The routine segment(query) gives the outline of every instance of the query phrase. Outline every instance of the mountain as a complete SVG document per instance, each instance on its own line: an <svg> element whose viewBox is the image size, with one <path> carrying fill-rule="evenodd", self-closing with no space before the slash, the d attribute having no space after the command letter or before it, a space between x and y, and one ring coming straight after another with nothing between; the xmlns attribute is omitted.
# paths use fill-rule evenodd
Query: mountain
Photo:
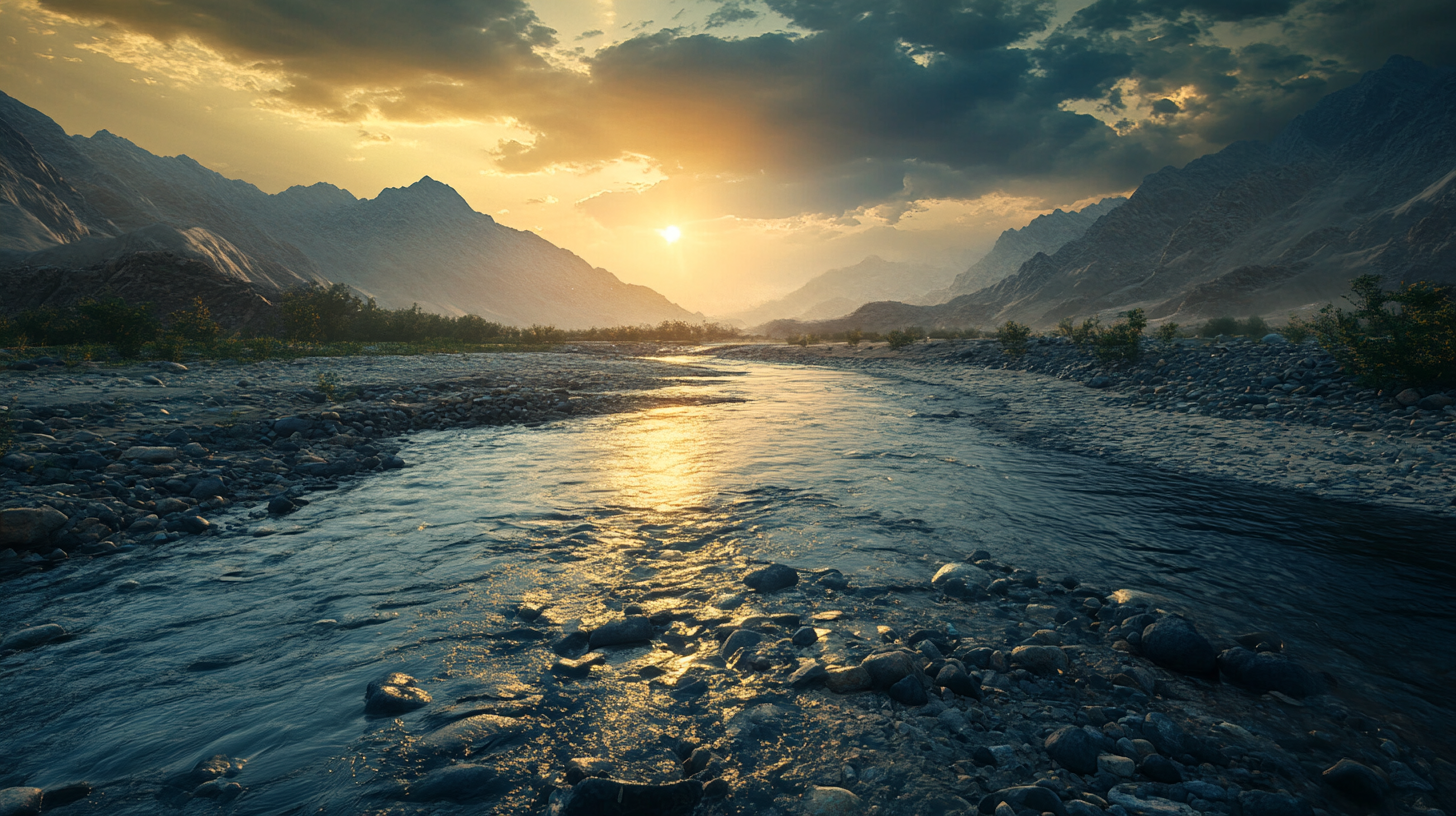
<svg viewBox="0 0 1456 816"><path fill-rule="evenodd" d="M392 309L418 304L426 310L449 314L471 313L513 325L548 324L569 328L701 319L645 286L630 285L530 232L511 229L472 209L453 188L427 177L407 187L387 189L374 199L362 199L329 184L295 187L273 195L208 169L186 156L159 157L104 129L91 137L70 136L43 114L0 93L0 268L64 271L120 268L132 254L167 252L182 261L199 263L219 277L245 283L266 298L311 282L342 282Z"/></svg>
<svg viewBox="0 0 1456 816"><path fill-rule="evenodd" d="M826 324L786 326L780 330L826 332L855 327L881 331L901 325L990 327L1011 319L1045 328L1065 317L1110 316L1133 307L1145 308L1149 316L1187 322L1227 314L1279 315L1303 305L1339 300L1357 274L1380 273L1388 285L1419 280L1456 285L1456 68L1433 68L1398 55L1348 88L1328 95L1269 142L1239 142L1178 169L1169 167L1147 176L1128 201L1097 220L1084 234L1051 253L1037 253L1010 276L988 288L933 307L869 304L849 317Z"/></svg>
<svg viewBox="0 0 1456 816"><path fill-rule="evenodd" d="M776 319L793 318L808 320L825 319L848 314L867 302L886 300L917 300L928 290L945 286L955 274L943 268L922 264L887 261L877 256L870 256L853 266L829 270L817 276L787 295L730 317L751 327Z"/></svg>
<svg viewBox="0 0 1456 816"><path fill-rule="evenodd" d="M1024 263L1038 253L1052 254L1069 242L1080 237L1101 217L1124 203L1128 200L1120 196L1106 198L1081 210L1068 212L1058 209L1034 219L1025 227L1003 231L989 252L964 272L960 273L948 287L929 292L924 297L924 302L931 304L942 303L961 295L971 294L996 283L1017 272Z"/></svg>

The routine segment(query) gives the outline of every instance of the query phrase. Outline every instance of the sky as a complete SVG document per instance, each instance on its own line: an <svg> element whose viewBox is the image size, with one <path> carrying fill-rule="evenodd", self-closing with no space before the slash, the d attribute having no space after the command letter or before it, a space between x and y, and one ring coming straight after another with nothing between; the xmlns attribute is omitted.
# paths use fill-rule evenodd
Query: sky
<svg viewBox="0 0 1456 816"><path fill-rule="evenodd" d="M83 136L104 128L160 155L182 155L269 192L325 181L365 198L429 175L456 188L474 208L511 227L531 230L632 282L651 286L682 305L717 317L784 293L827 269L855 264L868 255L963 268L985 252L998 234L1055 208L1073 208L1134 190L1143 176L1243 140L1269 138L1298 113L1398 53L1436 65L1456 64L1456 19L1447 0L479 0L0 0L0 89Z"/></svg>

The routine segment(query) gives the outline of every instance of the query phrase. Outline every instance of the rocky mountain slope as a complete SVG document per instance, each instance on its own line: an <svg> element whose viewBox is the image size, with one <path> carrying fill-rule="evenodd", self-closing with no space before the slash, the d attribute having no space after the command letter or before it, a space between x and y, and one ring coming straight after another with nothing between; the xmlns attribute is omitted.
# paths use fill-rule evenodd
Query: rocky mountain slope
<svg viewBox="0 0 1456 816"><path fill-rule="evenodd" d="M450 314L475 313L492 320L519 325L550 324L565 328L701 319L646 287L630 285L532 233L510 229L475 211L451 188L427 177L407 188L388 189L369 201L327 184L294 188L275 195L209 170L186 156L158 157L104 130L91 137L70 136L45 115L0 93L0 268L64 271L115 266L131 253L167 251L179 259L211 267L220 276L249 284L266 297L314 281L344 282L393 309L417 303L426 310Z"/></svg>
<svg viewBox="0 0 1456 816"><path fill-rule="evenodd" d="M1126 202L1126 198L1118 196L1106 198L1083 209L1069 212L1058 209L1034 219L1025 227L1003 231L989 252L965 271L959 274L948 287L926 293L922 302L929 304L943 303L961 295L971 294L990 286L1016 273L1023 264L1038 253L1052 254L1069 242L1080 237L1101 217Z"/></svg>
<svg viewBox="0 0 1456 816"><path fill-rule="evenodd" d="M782 330L827 332L856 327L882 331L902 325L987 327L1011 319L1046 328L1064 317L1107 316L1140 306L1153 318L1170 318L1186 323L1223 314L1281 315L1300 306L1338 300L1356 274L1381 273L1388 284L1420 280L1456 285L1456 69L1429 67L1408 58L1394 57L1352 86L1327 96L1270 142L1239 142L1178 169L1168 167L1148 176L1129 200L1052 254L1035 254L1015 273L989 288L929 308L873 303L845 318L825 324L785 326Z"/></svg>
<svg viewBox="0 0 1456 816"><path fill-rule="evenodd" d="M825 271L787 295L730 317L749 326L756 326L776 319L793 318L808 320L833 318L847 314L868 302L889 300L930 303L936 302L923 298L926 291L945 287L953 278L954 273L944 268L923 264L887 261L877 256L869 256L856 265Z"/></svg>

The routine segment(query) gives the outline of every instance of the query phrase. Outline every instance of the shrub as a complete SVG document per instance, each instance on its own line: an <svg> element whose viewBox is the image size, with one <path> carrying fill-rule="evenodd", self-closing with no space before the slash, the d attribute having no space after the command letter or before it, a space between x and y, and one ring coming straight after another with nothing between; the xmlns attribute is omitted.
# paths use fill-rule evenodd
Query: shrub
<svg viewBox="0 0 1456 816"><path fill-rule="evenodd" d="M863 338L863 332L857 328L850 331L846 334L845 341L849 346L857 347Z"/></svg>
<svg viewBox="0 0 1456 816"><path fill-rule="evenodd" d="M805 348L808 344L808 335L791 335L786 338L786 344L791 345L797 345Z"/></svg>
<svg viewBox="0 0 1456 816"><path fill-rule="evenodd" d="M1024 355L1027 350L1027 342L1033 333L1030 327L1013 321L1008 321L996 330L996 337L1002 348L1003 352L1014 357Z"/></svg>
<svg viewBox="0 0 1456 816"><path fill-rule="evenodd" d="M1243 329L1243 324L1235 318L1226 316L1210 319L1197 331L1200 337L1211 338L1220 335L1236 335L1241 333Z"/></svg>
<svg viewBox="0 0 1456 816"><path fill-rule="evenodd" d="M1136 361L1140 354L1142 333L1148 323L1141 308L1126 312L1126 320L1120 322L1100 331L1095 338L1093 353L1103 364L1120 360Z"/></svg>
<svg viewBox="0 0 1456 816"><path fill-rule="evenodd" d="M213 320L210 310L198 296L190 309L176 310L169 315L167 332L185 341L209 345L216 341L221 332L221 327Z"/></svg>
<svg viewBox="0 0 1456 816"><path fill-rule="evenodd" d="M144 344L156 338L160 331L160 323L152 316L150 303L130 305L117 296L82 299L77 306L77 311L82 319L84 327L84 337L78 339L95 340L112 345L123 358L134 358L138 356Z"/></svg>
<svg viewBox="0 0 1456 816"><path fill-rule="evenodd" d="M1171 347L1174 342L1179 336L1179 324L1172 322L1168 322L1163 324L1156 329L1153 334L1154 339L1161 345L1166 348Z"/></svg>
<svg viewBox="0 0 1456 816"><path fill-rule="evenodd" d="M1069 336L1073 343L1078 347L1084 346L1091 342L1095 341L1101 332L1100 320L1095 317L1084 319L1082 324L1071 329Z"/></svg>
<svg viewBox="0 0 1456 816"><path fill-rule="evenodd" d="M1320 344L1351 373L1366 383L1374 385L1395 381L1420 386L1456 383L1456 304L1452 301L1450 289L1423 282L1414 283L1392 292L1381 289L1379 275L1364 275L1354 279L1346 299L1356 307L1351 313L1328 304L1312 322L1312 329Z"/></svg>
<svg viewBox="0 0 1456 816"><path fill-rule="evenodd" d="M340 379L339 375L334 372L320 372L317 377L317 390L324 395L327 400L331 403L335 401Z"/></svg>
<svg viewBox="0 0 1456 816"><path fill-rule="evenodd" d="M1291 312L1288 322L1278 330L1281 335L1294 344L1300 344L1310 337L1313 331L1312 325Z"/></svg>
<svg viewBox="0 0 1456 816"><path fill-rule="evenodd" d="M1257 315L1252 315L1242 324L1241 333L1248 337L1261 338L1271 332L1270 328L1263 318Z"/></svg>
<svg viewBox="0 0 1456 816"><path fill-rule="evenodd" d="M890 349L898 349L913 344L920 337L914 329L909 329L901 330L897 329L889 332L886 336L886 340Z"/></svg>

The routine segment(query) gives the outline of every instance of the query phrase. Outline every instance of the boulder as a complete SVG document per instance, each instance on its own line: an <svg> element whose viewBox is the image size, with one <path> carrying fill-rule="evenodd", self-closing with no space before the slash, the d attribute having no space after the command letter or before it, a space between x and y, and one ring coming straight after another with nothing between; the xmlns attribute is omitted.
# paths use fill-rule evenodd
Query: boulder
<svg viewBox="0 0 1456 816"><path fill-rule="evenodd" d="M66 633L63 627L54 623L49 623L19 630L6 637L0 644L0 651L7 650L23 650L35 647L64 636Z"/></svg>
<svg viewBox="0 0 1456 816"><path fill-rule="evenodd" d="M27 549L44 544L52 533L64 525L69 519L66 515L50 507L38 508L13 508L0 511L0 547L13 547L17 549Z"/></svg>
<svg viewBox="0 0 1456 816"><path fill-rule="evenodd" d="M548 812L552 816L689 816L703 798L703 782L693 779L662 785L641 784L593 777L585 779L573 787L553 794Z"/></svg>
<svg viewBox="0 0 1456 816"><path fill-rule="evenodd" d="M1098 771L1099 741L1078 726L1066 726L1056 731L1045 740L1044 747L1050 757L1067 770L1080 774L1092 774Z"/></svg>
<svg viewBox="0 0 1456 816"><path fill-rule="evenodd" d="M741 649L756 647L762 640L762 635L755 631L746 629L737 629L720 646L719 653L725 659L730 657L735 652Z"/></svg>
<svg viewBox="0 0 1456 816"><path fill-rule="evenodd" d="M589 648L594 649L603 647L646 642L652 639L653 629L649 619L644 616L627 616L620 619L610 621L594 629L589 636Z"/></svg>
<svg viewBox="0 0 1456 816"><path fill-rule="evenodd" d="M1223 651L1217 658L1217 666L1222 677L1229 682L1256 691L1276 691L1297 699L1323 693L1324 684L1321 678L1279 653L1265 652L1253 652L1240 646Z"/></svg>
<svg viewBox="0 0 1456 816"><path fill-rule="evenodd" d="M828 689L836 693L845 694L860 691L870 688L873 682L867 670L860 666L847 667L843 666L838 666L827 668L825 682Z"/></svg>
<svg viewBox="0 0 1456 816"><path fill-rule="evenodd" d="M1011 655L1011 666L1021 668L1036 674L1055 674L1070 668L1070 660L1059 646L1032 645L1015 647Z"/></svg>
<svg viewBox="0 0 1456 816"><path fill-rule="evenodd" d="M365 699L365 713L369 715L393 715L408 712L428 705L432 700L431 696L424 690L417 687L415 679L407 674L395 672L369 683L366 688Z"/></svg>
<svg viewBox="0 0 1456 816"><path fill-rule="evenodd" d="M979 683L956 663L947 663L936 676L935 685L948 689L959 696L980 700L984 698Z"/></svg>
<svg viewBox="0 0 1456 816"><path fill-rule="evenodd" d="M427 802L445 800L459 802L475 800L496 795L503 792L505 786L499 774L492 767L476 764L457 764L432 771L423 778L415 781L408 786L408 799Z"/></svg>
<svg viewBox="0 0 1456 816"><path fill-rule="evenodd" d="M845 788L814 786L803 797L803 813L807 816L856 816L864 811L863 801L855 794Z"/></svg>
<svg viewBox="0 0 1456 816"><path fill-rule="evenodd" d="M930 580L933 588L951 595L963 594L965 590L974 587L984 590L991 582L991 576L985 571L971 564L963 562L954 562L943 565Z"/></svg>
<svg viewBox="0 0 1456 816"><path fill-rule="evenodd" d="M743 583L757 592L766 593L775 591L796 585L799 579L797 572L792 568L782 564L772 564L766 567L748 573L743 579Z"/></svg>
<svg viewBox="0 0 1456 816"><path fill-rule="evenodd" d="M281 436L288 436L297 432L307 432L313 428L315 422L300 417L291 416L279 418L273 422L273 430Z"/></svg>
<svg viewBox="0 0 1456 816"><path fill-rule="evenodd" d="M921 680L913 674L909 674L894 684L887 690L888 695L893 699L907 706L923 706L929 702L929 697Z"/></svg>
<svg viewBox="0 0 1456 816"><path fill-rule="evenodd" d="M1181 617L1168 615L1143 628L1139 647L1144 656L1163 667L1187 674L1211 674L1216 667L1216 654L1211 644L1196 629L1192 623Z"/></svg>
<svg viewBox="0 0 1456 816"><path fill-rule="evenodd" d="M978 805L978 810L983 814L995 814L998 804L1007 803L1014 811L1029 810L1035 813L1051 813L1057 816L1067 816L1067 812L1060 798L1049 788L1032 785L1007 788L996 791L982 798Z"/></svg>
<svg viewBox="0 0 1456 816"><path fill-rule="evenodd" d="M1349 758L1344 758L1323 772L1322 777L1323 781L1355 801L1368 806L1377 805L1383 798L1389 786L1387 781L1379 771Z"/></svg>
<svg viewBox="0 0 1456 816"><path fill-rule="evenodd" d="M42 789L33 787L12 787L0 789L0 816L35 816L41 813L42 795Z"/></svg>
<svg viewBox="0 0 1456 816"><path fill-rule="evenodd" d="M861 667L866 671L873 686L883 689L888 689L907 676L915 676L923 674L918 662L920 658L915 654L903 648L869 655L861 661Z"/></svg>
<svg viewBox="0 0 1456 816"><path fill-rule="evenodd" d="M190 491L189 496L194 499L202 500L216 496L228 496L228 491L224 482L220 477L212 476L201 479Z"/></svg>

